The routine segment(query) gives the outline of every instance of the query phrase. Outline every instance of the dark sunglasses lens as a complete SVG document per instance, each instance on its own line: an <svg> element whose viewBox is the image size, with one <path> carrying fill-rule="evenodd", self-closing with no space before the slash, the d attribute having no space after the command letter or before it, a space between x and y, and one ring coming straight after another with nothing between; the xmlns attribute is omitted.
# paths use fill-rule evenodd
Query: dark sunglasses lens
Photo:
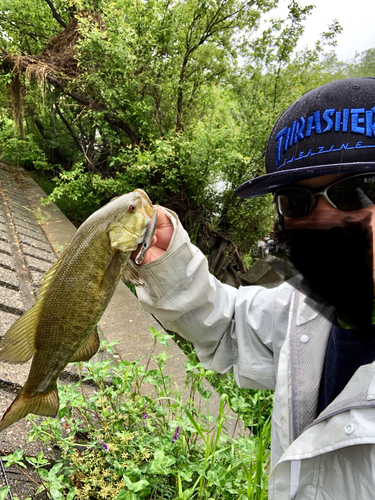
<svg viewBox="0 0 375 500"><path fill-rule="evenodd" d="M310 190L301 189L295 188L297 189L282 189L277 192L275 198L277 208L279 213L285 217L296 218L304 217L305 216L312 212L314 200Z"/></svg>
<svg viewBox="0 0 375 500"><path fill-rule="evenodd" d="M351 211L358 210L372 206L375 202L375 175L364 175L366 176L361 176L344 179L331 186L327 191L327 195L329 198L339 210L346 211Z"/></svg>

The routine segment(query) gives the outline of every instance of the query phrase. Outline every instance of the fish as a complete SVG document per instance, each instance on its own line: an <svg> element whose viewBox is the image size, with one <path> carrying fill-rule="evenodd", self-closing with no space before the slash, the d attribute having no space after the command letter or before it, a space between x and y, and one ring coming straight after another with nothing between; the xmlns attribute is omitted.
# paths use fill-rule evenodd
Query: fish
<svg viewBox="0 0 375 500"><path fill-rule="evenodd" d="M142 244L141 251L136 255L138 266L144 258L144 244L148 248L155 233L157 218L157 210L143 189L136 190L115 198L95 212L81 225L54 266L45 274L39 286L37 299L33 306L10 327L0 345L0 361L13 364L22 364L33 358L27 381L3 416L0 425L0 432L30 413L46 416L56 416L59 408L57 378L68 363L89 360L97 351L100 344L97 325L109 302L124 272L128 281L139 282L136 266L129 260L132 253Z"/></svg>

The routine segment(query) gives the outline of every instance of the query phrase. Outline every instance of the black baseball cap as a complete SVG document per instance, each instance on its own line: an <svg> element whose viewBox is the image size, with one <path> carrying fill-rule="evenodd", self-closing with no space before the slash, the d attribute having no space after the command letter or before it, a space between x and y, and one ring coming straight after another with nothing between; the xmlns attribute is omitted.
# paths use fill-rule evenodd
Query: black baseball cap
<svg viewBox="0 0 375 500"><path fill-rule="evenodd" d="M251 198L275 191L280 187L310 178L331 174L375 172L375 78L371 77L342 79L319 87L305 94L287 109L278 119L271 133L267 144L265 162L267 173L246 182L237 187L236 192L241 198Z"/></svg>

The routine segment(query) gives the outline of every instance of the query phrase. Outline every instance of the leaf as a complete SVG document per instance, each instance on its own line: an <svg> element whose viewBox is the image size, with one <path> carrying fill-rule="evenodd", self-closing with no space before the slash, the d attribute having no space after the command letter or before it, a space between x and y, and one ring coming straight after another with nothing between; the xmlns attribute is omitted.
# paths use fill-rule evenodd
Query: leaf
<svg viewBox="0 0 375 500"><path fill-rule="evenodd" d="M60 420L61 419L64 417L65 417L69 418L70 414L69 415L69 410L67 406L63 406L59 408L58 416Z"/></svg>
<svg viewBox="0 0 375 500"><path fill-rule="evenodd" d="M58 472L60 472L61 468L62 468L62 464L61 463L57 463L51 468L48 475L53 478L55 477Z"/></svg>
<svg viewBox="0 0 375 500"><path fill-rule="evenodd" d="M131 490L136 493L146 489L146 488L149 484L150 483L146 480L142 479L140 481L133 483L132 482ZM148 487L147 490L149 491Z"/></svg>
<svg viewBox="0 0 375 500"><path fill-rule="evenodd" d="M201 428L199 426L194 418L186 406L183 407L185 412L193 426L196 430L200 436L204 441L207 445L206 438L203 433Z"/></svg>
<svg viewBox="0 0 375 500"><path fill-rule="evenodd" d="M203 398L206 400L210 399L212 395L212 391L208 389L206 390L201 390L200 386L198 386L198 390Z"/></svg>
<svg viewBox="0 0 375 500"><path fill-rule="evenodd" d="M12 454L10 454L3 458L3 460L5 467L9 467L15 464L24 468L26 468L26 466L22 461L23 455L23 451L22 449L18 449Z"/></svg>
<svg viewBox="0 0 375 500"><path fill-rule="evenodd" d="M18 449L13 453L13 457L15 461L20 461L23 457L23 451L22 449Z"/></svg>
<svg viewBox="0 0 375 500"><path fill-rule="evenodd" d="M124 490L121 490L116 498L116 500L137 500L139 497L132 492L127 490L122 489Z"/></svg>
<svg viewBox="0 0 375 500"><path fill-rule="evenodd" d="M9 486L4 486L0 488L0 500L6 500L6 498L10 489Z"/></svg>
<svg viewBox="0 0 375 500"><path fill-rule="evenodd" d="M195 492L195 488L190 488L192 489L186 489L183 493L183 499L185 500L189 500L194 493Z"/></svg>
<svg viewBox="0 0 375 500"><path fill-rule="evenodd" d="M184 471L180 470L179 473L179 474L184 481L190 482L192 481L193 471L186 470Z"/></svg>
<svg viewBox="0 0 375 500"><path fill-rule="evenodd" d="M166 475L170 473L170 467L176 463L176 459L172 456L164 454L166 453L162 450L157 450L154 455L154 460L151 461L147 468L147 472L151 474L159 474Z"/></svg>
<svg viewBox="0 0 375 500"><path fill-rule="evenodd" d="M47 479L49 474L47 470L45 469L41 469L40 471L39 469L39 474L42 480L46 480Z"/></svg>
<svg viewBox="0 0 375 500"><path fill-rule="evenodd" d="M65 500L65 499L61 492L62 488L61 488L54 486L50 486L49 489L54 500Z"/></svg>

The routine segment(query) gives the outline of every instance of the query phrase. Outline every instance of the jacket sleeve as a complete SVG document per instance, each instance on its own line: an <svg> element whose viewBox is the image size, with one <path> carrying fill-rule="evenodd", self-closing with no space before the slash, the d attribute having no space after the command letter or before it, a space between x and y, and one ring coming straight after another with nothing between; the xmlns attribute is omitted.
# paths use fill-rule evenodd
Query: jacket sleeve
<svg viewBox="0 0 375 500"><path fill-rule="evenodd" d="M207 260L200 250L191 243L187 234L173 212L165 209L174 224L174 233L167 251L158 259L137 269L147 285L137 288L138 296L145 310L154 315L166 329L176 332L193 343L200 361L206 368L223 373L232 370L239 386L249 388L264 388L275 389L275 362L273 350L275 314L274 316L275 298L278 288L268 290L257 286L242 287L238 289L221 283L209 273ZM279 327L287 329L287 315L279 313Z"/></svg>

